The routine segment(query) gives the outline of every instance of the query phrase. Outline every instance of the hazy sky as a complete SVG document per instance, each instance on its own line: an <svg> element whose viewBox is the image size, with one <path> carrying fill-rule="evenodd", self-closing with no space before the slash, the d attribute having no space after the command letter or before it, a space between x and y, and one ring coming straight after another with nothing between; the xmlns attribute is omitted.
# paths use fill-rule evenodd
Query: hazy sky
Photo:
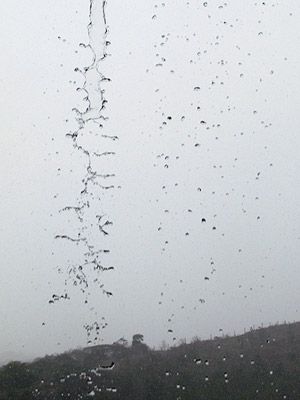
<svg viewBox="0 0 300 400"><path fill-rule="evenodd" d="M273 2L199 1L108 1L106 8L108 34L105 40L100 0L94 2L93 26L88 37L89 1L23 1L1 2L1 28L2 61L0 67L1 107L1 232L0 353L11 352L31 356L49 354L87 344L85 325L96 322L102 327L96 343L111 343L123 336L130 340L134 333L144 333L146 343L157 347L164 340L170 344L198 335L203 338L228 333L271 323L298 320L299 283L300 193L299 185L300 155L299 125L300 105L299 75L300 3L295 0ZM82 194L89 159L64 135L78 131L80 122L74 108L83 113L89 102L83 98L88 94L94 108L100 107L101 99L98 84L107 102L101 112L103 128L87 119L91 114L83 114L84 126L79 132L77 144L90 151L93 171L105 176L89 181L86 194ZM115 269L96 274L84 243L55 238L56 234L85 239L97 249L110 249L99 254L101 265ZM106 39L109 56L99 63L98 70L87 71L86 91L82 90L85 75L74 69L92 65L92 51L79 43L89 44L89 39L99 58ZM110 235L102 235L97 226L97 215L104 215L100 222L111 221L106 227ZM76 284L79 265L90 287L82 292L84 285ZM64 207L83 205L89 204L78 217L73 209L61 212ZM71 297L49 303L53 294ZM117 140L106 139L102 135L117 136ZM100 74L111 80L99 82ZM116 153L100 156L93 155L105 152ZM114 295L103 294L103 288ZM98 184L115 188L104 189Z"/></svg>

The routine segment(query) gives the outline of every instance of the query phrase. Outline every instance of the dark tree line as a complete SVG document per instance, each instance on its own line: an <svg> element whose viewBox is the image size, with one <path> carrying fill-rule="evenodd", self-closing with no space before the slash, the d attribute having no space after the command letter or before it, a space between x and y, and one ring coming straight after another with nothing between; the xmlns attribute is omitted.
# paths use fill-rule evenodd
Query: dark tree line
<svg viewBox="0 0 300 400"><path fill-rule="evenodd" d="M203 341L196 339L189 344L182 342L179 346L163 350L151 350L143 341L143 335L137 334L133 336L131 346L123 337L112 345L94 346L53 356L47 356L30 363L11 362L0 369L0 400L63 399L82 399L163 400L203 399L208 400L226 399L231 400L256 400L281 399L298 400L300 396L300 323L294 323L253 330L243 335Z"/></svg>

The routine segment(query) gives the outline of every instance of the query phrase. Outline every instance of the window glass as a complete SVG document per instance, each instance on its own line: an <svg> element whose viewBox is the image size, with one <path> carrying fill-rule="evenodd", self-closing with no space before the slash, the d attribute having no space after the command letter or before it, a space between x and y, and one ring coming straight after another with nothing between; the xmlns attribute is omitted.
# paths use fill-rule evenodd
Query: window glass
<svg viewBox="0 0 300 400"><path fill-rule="evenodd" d="M300 167L298 128L299 88L297 43L299 38L299 3L294 0L273 2L173 1L116 2L90 1L41 2L25 0L21 2L3 2L1 83L2 95L2 173L1 242L2 246L0 363L29 360L78 348L115 344L125 352L155 349L153 357L172 347L176 355L163 366L164 378L175 375L174 362L184 365L184 358L200 368L207 396L222 392L231 374L222 366L222 385L214 384L215 364L246 365L244 374L252 374L249 365L262 365L272 352L281 351L283 344L264 353L263 347L282 337L290 346L282 358L293 365L298 316L299 198L298 172ZM268 382L265 396L287 395L276 379L287 372L287 364L269 365L268 370L263 369L264 382ZM170 380L181 398L192 398L193 380L186 375L182 381ZM108 371L116 365L118 357L112 352L101 366ZM226 337L236 340L238 352L233 356L229 340L225 352L221 346ZM197 344L211 339L201 356ZM262 350L251 353L247 346L251 341ZM117 387L107 381L108 393L113 396Z"/></svg>

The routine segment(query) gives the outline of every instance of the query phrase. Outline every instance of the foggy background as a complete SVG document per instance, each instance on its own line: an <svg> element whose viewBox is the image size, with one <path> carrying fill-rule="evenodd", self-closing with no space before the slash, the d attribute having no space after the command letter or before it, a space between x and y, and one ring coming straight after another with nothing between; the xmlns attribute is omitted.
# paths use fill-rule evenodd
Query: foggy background
<svg viewBox="0 0 300 400"><path fill-rule="evenodd" d="M202 339L217 335L241 333L251 327L298 319L299 283L298 279L299 247L299 103L299 28L300 6L297 1L259 2L179 1L107 2L108 56L100 65L100 71L112 80L101 84L107 99L103 134L117 136L118 140L106 141L96 134L79 139L97 152L113 152L117 154L99 158L96 164L99 174L116 174L108 180L115 188L101 191L100 201L90 193L91 208L82 224L72 211L60 212L62 208L79 203L88 161L65 135L78 129L74 107L85 108L84 93L75 89L83 84L82 75L73 69L91 64L91 51L78 44L88 42L89 2L71 1L45 3L27 0L22 2L11 1L1 3L1 33L2 61L0 65L1 105L1 224L0 359L35 357L87 345L87 335L83 326L97 321L101 325L100 334L91 344L111 343L123 336L129 341L134 333L144 333L146 344L159 347L163 341L171 345L198 335ZM92 236L101 248L111 250L101 256L104 264L115 269L99 273L98 282L94 283L94 271L87 270L89 288L83 293L68 272L68 266L82 258L84 248L74 242L54 239L56 235L76 236L79 231L87 235L94 230L95 215L103 215L111 222L108 235ZM50 303L53 294L71 297ZM99 286L100 282L113 296L107 296Z"/></svg>

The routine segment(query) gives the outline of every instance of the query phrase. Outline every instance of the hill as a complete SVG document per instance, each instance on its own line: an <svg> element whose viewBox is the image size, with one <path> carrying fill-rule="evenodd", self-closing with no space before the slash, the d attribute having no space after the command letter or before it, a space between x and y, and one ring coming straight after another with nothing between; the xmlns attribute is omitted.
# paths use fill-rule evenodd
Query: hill
<svg viewBox="0 0 300 400"><path fill-rule="evenodd" d="M166 350L152 350L144 344L142 335L135 335L131 347L125 340L121 340L112 345L101 345L67 352L59 355L47 356L30 363L12 362L0 369L0 400L36 399L51 400L67 398L72 399L82 399L163 400L192 400L196 399L215 400L219 399L246 400L258 399L262 400L279 399L300 400L300 323L292 323L254 330L239 336L222 338L218 337L207 341L196 340L188 344L184 343Z"/></svg>

